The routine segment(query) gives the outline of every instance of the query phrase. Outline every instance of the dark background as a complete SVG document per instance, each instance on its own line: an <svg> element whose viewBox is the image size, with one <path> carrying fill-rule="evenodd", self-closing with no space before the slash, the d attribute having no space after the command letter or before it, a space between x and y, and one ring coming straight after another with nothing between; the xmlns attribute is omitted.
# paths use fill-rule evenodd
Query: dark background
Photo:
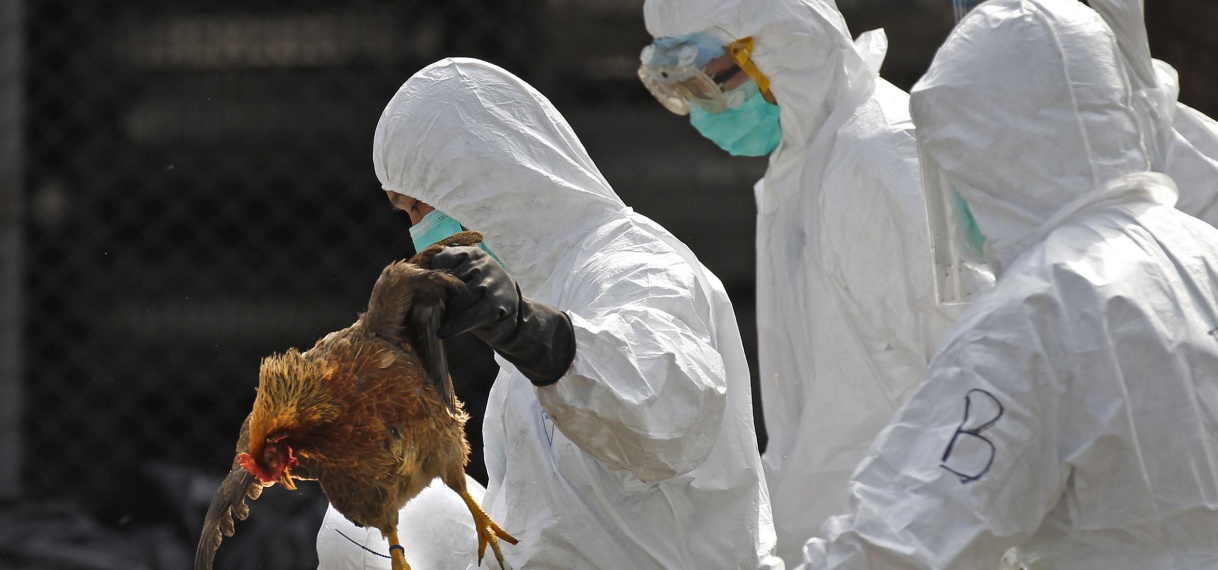
<svg viewBox="0 0 1218 570"><path fill-rule="evenodd" d="M765 159L731 159L653 101L634 76L639 50L650 41L641 21L642 0L273 1L263 0L82 2L78 0L0 0L0 569L186 568L204 508L231 460L238 425L251 406L260 357L291 347L308 348L320 335L351 324L385 263L411 254L407 217L391 211L371 168L371 136L385 102L414 71L444 56L475 56L502 65L541 89L567 117L610 182L628 204L674 231L724 282L735 303L750 358L754 358L752 184L765 170ZM325 500L308 484L298 494L272 488L222 551L217 568L296 568L316 566L313 541ZM1211 115L1218 110L1218 84L1212 71L1218 51L1218 6L1207 0L1162 0L1147 8L1153 54L1180 70L1183 101ZM853 33L884 26L892 43L882 74L906 90L916 81L952 24L950 0L839 0ZM458 391L476 417L483 409L489 361L467 352ZM480 454L468 471L485 482ZM468 432L480 451L479 421Z"/></svg>

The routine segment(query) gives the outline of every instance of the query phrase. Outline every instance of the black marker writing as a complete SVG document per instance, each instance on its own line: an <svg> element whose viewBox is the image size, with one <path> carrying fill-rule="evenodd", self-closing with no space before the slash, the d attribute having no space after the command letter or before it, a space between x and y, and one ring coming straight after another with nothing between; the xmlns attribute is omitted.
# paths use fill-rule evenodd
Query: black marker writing
<svg viewBox="0 0 1218 570"><path fill-rule="evenodd" d="M996 449L993 443L981 433L994 425L1003 416L1004 408L996 397L982 389L971 389L965 396L964 417L945 450L941 460L941 467L956 475L962 483L970 483L978 480L989 471L993 463ZM995 412L992 417L985 418L984 421L972 417L974 412L974 398L992 402ZM985 461L979 461L976 453L971 451L957 461L951 461L954 452L960 453L957 445L973 447L978 441L989 449L980 451L986 457ZM953 463L954 467L948 464Z"/></svg>

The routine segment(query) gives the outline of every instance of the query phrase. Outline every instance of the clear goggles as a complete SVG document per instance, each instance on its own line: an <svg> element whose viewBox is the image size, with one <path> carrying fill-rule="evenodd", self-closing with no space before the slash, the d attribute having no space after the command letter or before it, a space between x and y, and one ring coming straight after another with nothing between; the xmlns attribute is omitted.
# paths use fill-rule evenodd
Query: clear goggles
<svg viewBox="0 0 1218 570"><path fill-rule="evenodd" d="M966 305L995 285L994 272L978 242L980 235L966 203L933 160L924 153L920 153L937 300L941 305Z"/></svg>
<svg viewBox="0 0 1218 570"><path fill-rule="evenodd" d="M730 81L743 72L756 83L764 96L769 93L769 81L752 62L753 39L726 40L712 33L700 33L676 38L660 38L643 49L638 74L645 87L667 110L679 115L687 115L691 105L711 113L718 113L742 104L745 96L743 91L735 90ZM724 54L730 55L730 63L723 64ZM711 67L722 67L718 71Z"/></svg>

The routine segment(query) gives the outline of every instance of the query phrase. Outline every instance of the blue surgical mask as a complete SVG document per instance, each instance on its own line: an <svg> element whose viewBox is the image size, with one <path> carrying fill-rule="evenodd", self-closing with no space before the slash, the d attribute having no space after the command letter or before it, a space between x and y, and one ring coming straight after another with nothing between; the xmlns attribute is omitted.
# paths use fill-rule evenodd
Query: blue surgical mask
<svg viewBox="0 0 1218 570"><path fill-rule="evenodd" d="M431 245L464 230L460 223L441 211L433 209L421 219L419 223L412 225L409 229L416 252L422 251ZM484 243L480 243L479 247L493 258L502 266L507 267Z"/></svg>
<svg viewBox="0 0 1218 570"><path fill-rule="evenodd" d="M765 156L772 152L778 145L782 137L778 106L765 100L755 83L751 80L736 89L743 90L744 96L742 103L718 113L711 113L693 106L688 109L691 123L701 134L724 150L735 156Z"/></svg>
<svg viewBox="0 0 1218 570"><path fill-rule="evenodd" d="M412 225L409 230L416 251L422 251L429 246L464 230L460 223L439 210L432 210L421 219L419 223Z"/></svg>

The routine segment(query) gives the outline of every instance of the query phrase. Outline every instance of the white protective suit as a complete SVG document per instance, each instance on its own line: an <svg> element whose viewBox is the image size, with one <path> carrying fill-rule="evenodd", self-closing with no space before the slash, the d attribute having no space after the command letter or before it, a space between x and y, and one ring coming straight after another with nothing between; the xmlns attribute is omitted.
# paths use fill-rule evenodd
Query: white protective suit
<svg viewBox="0 0 1218 570"><path fill-rule="evenodd" d="M1173 127L1166 149L1162 171L1172 177L1182 189L1180 199L1176 207L1182 211L1218 227L1218 186L1211 183L1218 178L1218 122L1206 115L1181 103L1177 103L1172 123ZM1169 66L1162 64L1160 68Z"/></svg>
<svg viewBox="0 0 1218 570"><path fill-rule="evenodd" d="M445 570L464 568L477 559L478 540L472 516L462 498L437 479L399 511L398 534L411 570ZM389 545L379 530L369 527L358 527L330 506L326 513L316 541L320 570L390 570ZM484 489L477 481L466 476L467 489L475 500L482 501ZM486 568L498 568L494 556L488 551L483 563Z"/></svg>
<svg viewBox="0 0 1218 570"><path fill-rule="evenodd" d="M1218 227L1218 185L1210 183L1218 178L1218 123L1204 114L1176 101L1179 94L1178 74L1167 62L1152 59L1145 25L1143 0L1091 0L1090 5L1103 17L1115 36L1134 90L1134 108L1139 114L1139 119L1153 125L1159 136L1150 149L1153 169L1171 176L1181 190L1176 208Z"/></svg>
<svg viewBox="0 0 1218 570"><path fill-rule="evenodd" d="M521 543L502 546L505 559L512 568L754 568L773 549L774 535L752 419L749 375L732 307L720 281L672 234L624 205L606 182L563 117L544 96L508 72L476 59L446 59L423 69L404 84L385 109L375 135L374 163L383 187L424 201L478 232L516 280L523 295L566 311L574 327L576 354L570 371L555 384L538 388L506 362L491 391L484 421L485 453L490 482L482 507Z"/></svg>
<svg viewBox="0 0 1218 570"><path fill-rule="evenodd" d="M955 316L936 304L917 151L905 93L876 75L887 47L882 32L868 32L852 43L844 20L831 0L646 0L646 27L654 37L679 36L717 28L737 38L754 37L753 61L769 79L779 107L783 136L763 180L757 183L757 310L761 395L769 441L763 460L773 502L780 557L797 562L802 544L828 516L845 512L848 480L869 445L925 372L930 356Z"/></svg>
<svg viewBox="0 0 1218 570"><path fill-rule="evenodd" d="M1144 130L1130 104L1133 89L1118 56L1115 39L1095 12L1075 0L993 0L978 7L958 24L911 95L926 171L938 171L965 200L987 240L988 257L999 270L998 283L963 315L932 362L927 378L880 436L851 482L852 514L830 520L825 535L806 544L807 569L991 569L1006 549L1018 546L1019 561L1033 569L1173 570L1218 568L1218 339L1218 230L1173 208L1177 191L1169 177L1151 172L1147 141L1157 134Z"/></svg>

